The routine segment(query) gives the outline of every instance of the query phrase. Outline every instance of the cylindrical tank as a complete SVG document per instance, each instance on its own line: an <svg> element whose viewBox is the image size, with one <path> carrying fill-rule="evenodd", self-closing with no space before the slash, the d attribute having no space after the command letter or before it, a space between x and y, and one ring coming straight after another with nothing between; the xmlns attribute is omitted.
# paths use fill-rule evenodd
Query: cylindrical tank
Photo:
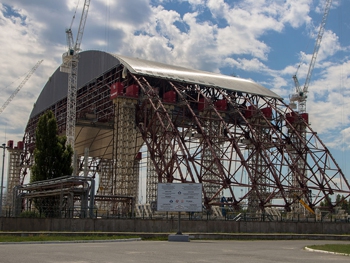
<svg viewBox="0 0 350 263"><path fill-rule="evenodd" d="M9 140L7 143L7 147L11 149L13 149L13 140Z"/></svg>
<svg viewBox="0 0 350 263"><path fill-rule="evenodd" d="M23 141L18 141L17 143L17 147L19 150L23 150L24 146L24 145Z"/></svg>

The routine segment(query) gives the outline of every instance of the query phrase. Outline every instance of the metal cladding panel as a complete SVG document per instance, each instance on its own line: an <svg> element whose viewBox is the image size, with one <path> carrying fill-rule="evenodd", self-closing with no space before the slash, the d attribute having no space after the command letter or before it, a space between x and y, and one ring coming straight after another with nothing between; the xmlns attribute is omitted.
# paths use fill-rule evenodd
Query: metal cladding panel
<svg viewBox="0 0 350 263"><path fill-rule="evenodd" d="M79 54L78 77L78 90L82 87L87 83L93 79L103 74L107 70L120 64L118 60L113 56L108 53L100 51L84 51ZM67 97L68 85L68 74L61 72L59 67L55 72L49 79L38 98L35 104L31 113L30 118L31 118L44 111L48 108L53 105L58 101Z"/></svg>
<svg viewBox="0 0 350 263"><path fill-rule="evenodd" d="M187 68L176 66L135 58L125 57L126 56L115 55L120 61L131 73L135 74L151 76L160 78L173 80L183 82L196 84L221 88L234 91L243 92L274 98L282 99L280 96L268 89L252 81L234 77Z"/></svg>

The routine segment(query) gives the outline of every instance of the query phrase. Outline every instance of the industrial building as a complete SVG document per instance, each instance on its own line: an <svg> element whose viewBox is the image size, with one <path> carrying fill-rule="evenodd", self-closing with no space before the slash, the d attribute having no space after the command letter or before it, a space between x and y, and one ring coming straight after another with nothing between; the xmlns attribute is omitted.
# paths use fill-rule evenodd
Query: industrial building
<svg viewBox="0 0 350 263"><path fill-rule="evenodd" d="M156 212L151 209L157 198L157 184L161 182L176 183L202 183L203 209L223 216L223 211L239 211L243 209L253 214L268 213L275 215L283 211L291 215L306 215L308 211L331 210L338 206L334 199L338 194L348 199L350 195L350 184L329 151L309 124L308 114L295 112L280 96L253 81L135 58L116 55L100 51L86 51L79 54L79 60L76 105L75 144L75 172L72 179L62 177L62 181L44 182L44 186L24 184L32 164L35 145L35 129L40 116L48 110L52 110L56 117L60 135L66 133L68 76L58 68L45 85L30 115L22 142L9 146L9 177L7 189L6 207L21 211L30 205L29 200L37 196L54 195L53 189L66 189L59 193L65 201L61 208L73 207L79 202L81 209L90 209L90 216L107 214L113 216L141 215L140 206L147 207L147 213ZM140 203L140 187L145 189L145 198ZM146 180L139 181L144 176Z"/></svg>

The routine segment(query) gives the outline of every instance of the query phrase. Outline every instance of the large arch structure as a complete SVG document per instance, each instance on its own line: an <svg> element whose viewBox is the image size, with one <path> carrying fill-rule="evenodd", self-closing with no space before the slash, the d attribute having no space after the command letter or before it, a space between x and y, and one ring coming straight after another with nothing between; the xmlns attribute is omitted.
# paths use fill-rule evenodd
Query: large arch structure
<svg viewBox="0 0 350 263"><path fill-rule="evenodd" d="M99 51L87 51L80 54L79 70L75 151L79 157L77 164L80 171L99 176L100 207L111 212L123 212L125 207L119 202L108 198L113 196L137 198L140 173L147 172L146 193L147 204L156 201L157 182L203 183L203 201L205 206L222 205L222 195L226 205L235 208L245 205L252 211L263 210L269 207L282 207L287 211L295 210L300 199L313 209L325 204L331 209L338 204L330 196L340 194L346 198L350 196L349 183L329 151L309 125L307 114L299 114L291 110L281 97L258 84L248 80L133 58L114 55ZM35 144L35 130L38 119L47 110L53 110L57 119L60 133L64 134L65 130L67 94L67 75L57 69L46 84L35 105L25 130L20 179L22 183L32 162L32 155ZM147 169L140 167L140 162L147 156ZM140 153L142 147L148 149L146 154Z"/></svg>

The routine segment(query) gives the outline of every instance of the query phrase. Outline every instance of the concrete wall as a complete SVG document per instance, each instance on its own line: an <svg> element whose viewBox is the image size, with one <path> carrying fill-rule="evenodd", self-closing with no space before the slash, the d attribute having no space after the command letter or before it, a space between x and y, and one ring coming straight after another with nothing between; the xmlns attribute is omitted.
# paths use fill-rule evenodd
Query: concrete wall
<svg viewBox="0 0 350 263"><path fill-rule="evenodd" d="M47 219L25 218L0 218L0 231L55 231L86 232L94 231L103 232L145 232L166 233L177 232L178 228L178 221L171 219L167 220L157 219ZM350 223L342 222L257 222L215 221L195 220L191 221L187 220L181 220L181 232L188 233L283 233L306 234L338 234L336 235L350 234Z"/></svg>

